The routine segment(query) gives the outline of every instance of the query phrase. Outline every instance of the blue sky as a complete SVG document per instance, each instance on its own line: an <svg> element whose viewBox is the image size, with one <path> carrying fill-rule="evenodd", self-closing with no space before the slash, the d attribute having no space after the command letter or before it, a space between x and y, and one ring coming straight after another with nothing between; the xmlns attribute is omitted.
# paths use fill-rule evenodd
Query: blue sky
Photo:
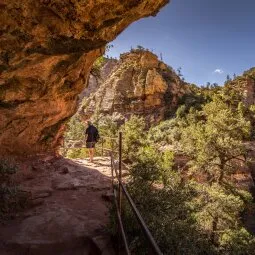
<svg viewBox="0 0 255 255"><path fill-rule="evenodd" d="M234 73L238 75L255 65L255 48L254 44L255 40L255 0L172 0L169 4L160 11L156 17L151 17L140 20L132 24L111 43L115 46L107 54L114 57L119 57L119 54L130 50L131 46L141 45L146 48L151 49L158 55L162 54L164 61L175 69L182 66L182 72L186 81L202 85L208 82L216 82L221 84L225 81L227 74L233 75Z"/></svg>

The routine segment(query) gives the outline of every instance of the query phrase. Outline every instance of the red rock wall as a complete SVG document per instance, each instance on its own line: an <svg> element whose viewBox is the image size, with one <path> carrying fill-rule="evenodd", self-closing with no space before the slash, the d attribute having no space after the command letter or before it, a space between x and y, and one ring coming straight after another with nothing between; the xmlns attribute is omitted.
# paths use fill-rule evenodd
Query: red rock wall
<svg viewBox="0 0 255 255"><path fill-rule="evenodd" d="M75 113L79 94L84 88L93 62L103 53L105 44L112 40L131 23L140 18L156 14L169 0L92 0L82 1L74 0L70 1L60 0L0 0L0 7L0 134L0 155L27 155L54 151L63 132L63 126L68 118Z"/></svg>

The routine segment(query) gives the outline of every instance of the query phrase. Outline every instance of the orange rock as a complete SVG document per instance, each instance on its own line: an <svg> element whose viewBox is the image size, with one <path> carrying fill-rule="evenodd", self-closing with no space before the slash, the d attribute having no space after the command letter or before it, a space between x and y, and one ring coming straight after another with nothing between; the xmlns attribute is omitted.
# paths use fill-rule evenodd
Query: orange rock
<svg viewBox="0 0 255 255"><path fill-rule="evenodd" d="M29 0L9 0L0 5L0 25L1 29L0 48L0 155L34 155L38 153L50 153L55 151L63 132L62 127L65 123L77 110L78 96L87 84L89 74L94 61L103 53L105 45L112 40L130 24L140 18L156 14L169 0L124 1L114 0L95 1Z"/></svg>
<svg viewBox="0 0 255 255"><path fill-rule="evenodd" d="M95 93L86 98L79 112L83 116L92 116L99 113L103 116L118 113L119 118L123 120L129 118L131 114L133 114L146 117L146 124L157 123L163 119L168 110L174 110L177 106L179 98L183 96L187 91L187 87L185 84L172 69L158 59L156 55L146 50L132 50L131 52L122 54L119 61L108 76Z"/></svg>

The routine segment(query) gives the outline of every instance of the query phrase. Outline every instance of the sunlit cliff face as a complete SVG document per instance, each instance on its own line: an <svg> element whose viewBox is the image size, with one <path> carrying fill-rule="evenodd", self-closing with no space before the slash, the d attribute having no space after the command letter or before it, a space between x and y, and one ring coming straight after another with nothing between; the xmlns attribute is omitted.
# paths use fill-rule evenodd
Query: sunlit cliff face
<svg viewBox="0 0 255 255"><path fill-rule="evenodd" d="M147 50L136 50L126 53L124 53L120 56L120 60L116 62L114 67L108 75L102 80L100 85L96 91L96 93L92 93L89 97L85 97L79 110L79 117L85 119L92 118L98 114L100 118L110 114L119 124L125 120L130 118L133 114L144 117L148 126L157 124L166 117L168 113L176 110L180 98L188 92L188 87L173 70L173 69L158 59L156 55ZM89 88L93 83L93 78L89 82ZM100 71L104 74L104 67Z"/></svg>
<svg viewBox="0 0 255 255"><path fill-rule="evenodd" d="M81 1L75 0L71 1L55 0L1 0L0 5L0 132L0 155L29 155L39 153L54 152L63 133L63 127L68 118L74 114L77 109L78 94L83 90L87 83L88 75L95 59L103 53L106 43L112 40L131 23L143 17L154 15L170 0L86 0Z"/></svg>

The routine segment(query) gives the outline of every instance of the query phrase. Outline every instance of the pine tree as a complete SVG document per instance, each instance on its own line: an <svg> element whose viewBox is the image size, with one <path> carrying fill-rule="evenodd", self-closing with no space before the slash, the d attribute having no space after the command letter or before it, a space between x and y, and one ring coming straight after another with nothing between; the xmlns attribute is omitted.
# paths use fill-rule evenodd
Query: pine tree
<svg viewBox="0 0 255 255"><path fill-rule="evenodd" d="M190 173L195 179L200 178L206 180L201 184L196 183L195 188L199 195L195 197L192 205L196 213L194 214L201 228L210 233L210 239L213 244L217 246L219 245L224 235L229 231L243 231L239 216L244 209L245 203L251 200L251 195L247 192L238 189L231 181L231 176L236 170L240 164L246 164L246 151L242 140L250 136L250 123L240 114L236 110L232 110L227 104L217 97L211 102L205 105L201 111L196 111L187 115L187 125L183 130L181 138L181 144L183 152L190 158L188 163Z"/></svg>
<svg viewBox="0 0 255 255"><path fill-rule="evenodd" d="M226 77L226 82L232 81L231 80L229 73Z"/></svg>
<svg viewBox="0 0 255 255"><path fill-rule="evenodd" d="M143 51L144 49L144 47L140 45L137 45L137 49Z"/></svg>
<svg viewBox="0 0 255 255"><path fill-rule="evenodd" d="M162 53L160 53L160 60L163 61Z"/></svg>

